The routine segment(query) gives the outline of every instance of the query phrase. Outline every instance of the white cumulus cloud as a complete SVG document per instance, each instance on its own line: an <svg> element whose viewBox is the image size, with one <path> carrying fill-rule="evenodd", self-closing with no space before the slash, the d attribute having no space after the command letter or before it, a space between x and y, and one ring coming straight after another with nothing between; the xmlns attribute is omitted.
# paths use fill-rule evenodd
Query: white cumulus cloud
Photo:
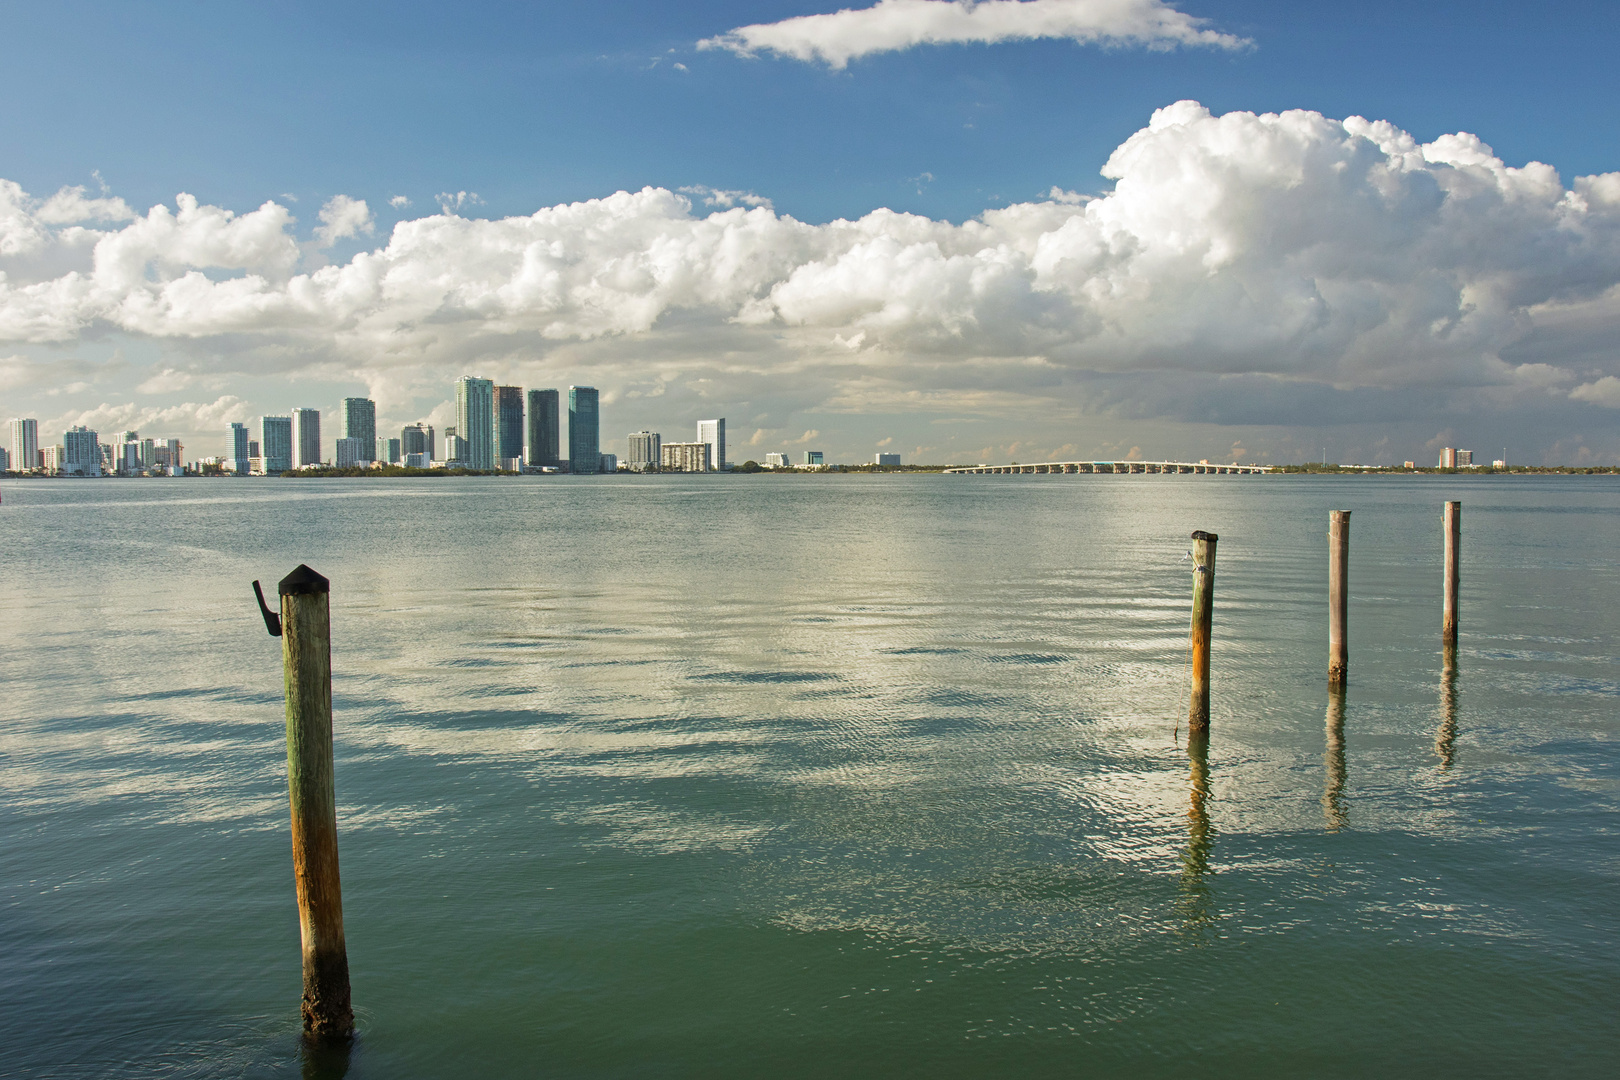
<svg viewBox="0 0 1620 1080"><path fill-rule="evenodd" d="M881 0L872 7L795 17L773 23L743 26L698 42L699 49L725 49L746 57L764 52L808 62L819 61L839 70L851 60L876 53L904 50L916 46L1049 39L1166 49L1181 46L1203 46L1232 49L1249 44L1243 39L1207 28L1206 21L1186 14L1159 0Z"/></svg>
<svg viewBox="0 0 1620 1080"><path fill-rule="evenodd" d="M1570 399L1587 402L1611 408L1620 409L1620 377L1610 375L1577 387L1569 393Z"/></svg>
<svg viewBox="0 0 1620 1080"><path fill-rule="evenodd" d="M398 222L384 242L332 266L297 244L289 211L274 201L241 215L185 196L121 222L115 206L69 225L15 184L0 181L0 340L25 348L132 335L171 350L161 366L195 377L278 372L297 378L362 382L381 400L407 402L490 360L536 362L561 350L634 398L683 384L811 409L988 415L1079 415L1081 408L1259 424L1297 423L1307 413L1378 418L1391 409L1432 409L1440 394L1474 394L1493 408L1616 403L1620 366L1611 346L1620 327L1620 173L1563 180L1548 164L1506 165L1480 138L1459 132L1424 144L1389 122L1305 112L1213 114L1193 101L1163 108L1113 153L1103 170L1113 189L1085 198L1058 184L1048 198L987 211L961 225L879 208L858 219L806 224L740 192L692 189L711 209L677 192L652 187L493 220L462 218L447 194L444 212ZM321 227L355 236L371 218L360 201L330 202Z"/></svg>
<svg viewBox="0 0 1620 1080"><path fill-rule="evenodd" d="M364 234L369 236L374 230L373 215L365 201L340 194L328 200L319 212L320 225L313 231L320 247L328 247L340 240Z"/></svg>

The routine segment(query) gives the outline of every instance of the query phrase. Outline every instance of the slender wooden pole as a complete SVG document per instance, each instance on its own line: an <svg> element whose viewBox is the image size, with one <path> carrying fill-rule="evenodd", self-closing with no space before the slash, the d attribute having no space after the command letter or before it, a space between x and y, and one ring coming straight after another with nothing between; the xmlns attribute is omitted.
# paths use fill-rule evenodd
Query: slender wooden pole
<svg viewBox="0 0 1620 1080"><path fill-rule="evenodd" d="M1455 648L1458 640L1458 613L1461 503L1457 501L1448 501L1445 505L1443 523L1444 568L1443 643L1446 647Z"/></svg>
<svg viewBox="0 0 1620 1080"><path fill-rule="evenodd" d="M1209 722L1209 654L1212 626L1215 565L1218 535L1196 530L1191 535L1193 541L1194 577L1191 629L1191 686L1188 722L1190 737L1207 737Z"/></svg>
<svg viewBox="0 0 1620 1080"><path fill-rule="evenodd" d="M1347 624L1348 578L1350 510L1330 511L1329 540L1329 685L1341 687L1347 683L1349 657Z"/></svg>
<svg viewBox="0 0 1620 1080"><path fill-rule="evenodd" d="M289 791L294 869L301 930L303 983L302 1014L305 1034L328 1038L348 1038L354 1030L343 923L336 826L332 728L329 599L329 580L302 564L279 583L285 677Z"/></svg>

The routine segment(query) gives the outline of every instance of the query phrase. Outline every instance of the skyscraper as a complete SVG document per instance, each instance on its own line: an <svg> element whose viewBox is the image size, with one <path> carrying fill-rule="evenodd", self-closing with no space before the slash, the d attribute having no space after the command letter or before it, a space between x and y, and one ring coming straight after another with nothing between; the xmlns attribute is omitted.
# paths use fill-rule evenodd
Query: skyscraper
<svg viewBox="0 0 1620 1080"><path fill-rule="evenodd" d="M467 444L467 464L470 469L489 470L495 468L495 441L494 385L493 381L469 376L459 380L457 384L457 417L456 432Z"/></svg>
<svg viewBox="0 0 1620 1080"><path fill-rule="evenodd" d="M368 447L358 438L348 437L335 440L335 466L340 469L356 467L370 462L375 446Z"/></svg>
<svg viewBox="0 0 1620 1080"><path fill-rule="evenodd" d="M497 435L495 457L500 460L524 458L524 443L525 433L523 388L514 386L495 386L494 393Z"/></svg>
<svg viewBox="0 0 1620 1080"><path fill-rule="evenodd" d="M710 447L710 469L724 471L728 468L725 453L725 418L698 421L696 441L708 443Z"/></svg>
<svg viewBox="0 0 1620 1080"><path fill-rule="evenodd" d="M376 437L376 404L372 399L350 397L343 399L339 437L361 440L362 449L358 462L373 460Z"/></svg>
<svg viewBox="0 0 1620 1080"><path fill-rule="evenodd" d="M595 473L600 470L600 454L598 392L594 387L570 386L569 391L569 427L568 442L570 454L570 471L576 474Z"/></svg>
<svg viewBox="0 0 1620 1080"><path fill-rule="evenodd" d="M532 389L527 392L527 460L530 467L558 466L560 458L560 397L557 389Z"/></svg>
<svg viewBox="0 0 1620 1080"><path fill-rule="evenodd" d="M96 476L101 474L101 457L97 432L82 426L77 426L65 432L62 468L67 472L82 475Z"/></svg>
<svg viewBox="0 0 1620 1080"><path fill-rule="evenodd" d="M266 472L275 475L292 469L292 422L290 417L261 416L261 448Z"/></svg>
<svg viewBox="0 0 1620 1080"><path fill-rule="evenodd" d="M38 437L38 420L31 418L20 418L11 420L10 425L12 470L27 471L41 467Z"/></svg>
<svg viewBox="0 0 1620 1080"><path fill-rule="evenodd" d="M404 427L401 432L401 451L403 455L422 454L432 456L428 444L428 428L419 423Z"/></svg>
<svg viewBox="0 0 1620 1080"><path fill-rule="evenodd" d="M652 432L643 431L629 434L628 441L627 467L635 471L645 471L651 467L659 467L661 460L661 434Z"/></svg>
<svg viewBox="0 0 1620 1080"><path fill-rule="evenodd" d="M320 413L317 409L300 408L293 410L291 421L292 468L297 469L318 466L322 463L321 448Z"/></svg>
<svg viewBox="0 0 1620 1080"><path fill-rule="evenodd" d="M233 422L228 426L226 456L228 463L225 467L230 471L239 474L246 474L249 470L248 462L250 457L248 430L245 424Z"/></svg>

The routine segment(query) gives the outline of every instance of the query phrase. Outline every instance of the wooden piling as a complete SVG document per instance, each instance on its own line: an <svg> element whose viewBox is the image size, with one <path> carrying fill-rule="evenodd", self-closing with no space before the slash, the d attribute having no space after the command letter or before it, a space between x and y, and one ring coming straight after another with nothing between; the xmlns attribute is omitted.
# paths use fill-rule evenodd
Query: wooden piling
<svg viewBox="0 0 1620 1080"><path fill-rule="evenodd" d="M1443 628L1443 645L1454 650L1458 640L1458 616L1461 501L1448 501L1445 505L1443 523L1444 573Z"/></svg>
<svg viewBox="0 0 1620 1080"><path fill-rule="evenodd" d="M1349 657L1347 623L1349 534L1351 512L1347 510L1330 511L1329 543L1329 686L1343 687L1347 682Z"/></svg>
<svg viewBox="0 0 1620 1080"><path fill-rule="evenodd" d="M1215 566L1218 535L1199 530L1192 533L1194 570L1193 605L1191 623L1191 684L1188 721L1190 737L1207 737L1209 722L1209 655L1212 625Z"/></svg>
<svg viewBox="0 0 1620 1080"><path fill-rule="evenodd" d="M325 1038L346 1038L353 1034L353 1019L343 923L336 826L331 697L329 580L302 564L279 583L286 698L286 726L293 855L302 944L302 1015L305 1034Z"/></svg>

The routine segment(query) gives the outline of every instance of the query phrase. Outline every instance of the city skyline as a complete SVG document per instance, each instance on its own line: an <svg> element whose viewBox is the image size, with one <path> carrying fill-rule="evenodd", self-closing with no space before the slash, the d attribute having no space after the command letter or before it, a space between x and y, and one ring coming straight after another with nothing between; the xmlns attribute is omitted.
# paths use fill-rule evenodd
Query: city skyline
<svg viewBox="0 0 1620 1080"><path fill-rule="evenodd" d="M557 457L558 390L499 385L471 375L457 380L458 424L446 428L445 459L435 457L436 427L421 422L403 426L399 438L375 435L375 403L367 398L344 398L333 457L307 460L297 468L316 466L342 469L378 465L508 472L576 472L574 461L590 462L585 473L613 473L620 468L620 454L601 450L601 417L596 387L569 386L569 460ZM0 447L0 470L33 471L86 475L140 475L159 464L180 475L184 446L170 437L160 449L153 438L140 439L137 431L124 431L111 443L98 443L98 433L79 425L64 434L64 444L39 446L37 418L15 418L9 421L9 447ZM296 417L259 417L260 440L253 440L246 424L229 422L224 456L193 457L197 464L235 475L277 475L292 468L295 425L306 447L319 445L319 409L294 409ZM660 431L629 432L624 466L628 471L725 472L734 467L727 457L726 418L697 420L695 441L663 440ZM784 452L770 451L743 463L753 468L820 468L841 463L819 450L804 450L797 464ZM1440 448L1436 469L1478 469L1470 449L1447 446ZM881 468L903 467L902 454L878 449L868 464ZM1085 469L1104 463L1163 465L1135 453L1122 458L1077 463ZM1394 468L1396 463L1346 463L1353 469ZM474 459L474 444L493 457L493 465ZM1488 462L1493 470L1510 467L1504 454ZM1226 463L1204 459L1179 466L1220 466ZM1399 467L1410 470L1419 466L1407 459ZM470 441L459 433L479 431ZM932 466L963 464L931 461Z"/></svg>

